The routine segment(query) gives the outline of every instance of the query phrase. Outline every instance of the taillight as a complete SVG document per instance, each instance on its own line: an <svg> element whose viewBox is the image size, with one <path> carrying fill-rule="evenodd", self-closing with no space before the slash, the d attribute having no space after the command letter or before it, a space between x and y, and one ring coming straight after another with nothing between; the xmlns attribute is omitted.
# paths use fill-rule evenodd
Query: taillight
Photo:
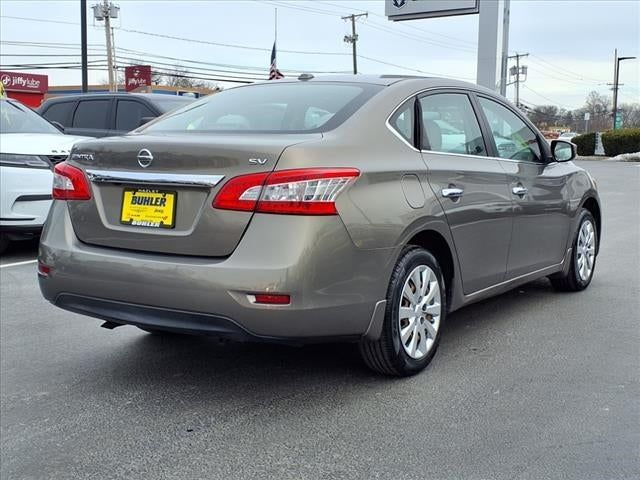
<svg viewBox="0 0 640 480"><path fill-rule="evenodd" d="M277 305L290 305L290 295L286 294L264 294L256 293L254 294L248 295L249 301L256 304Z"/></svg>
<svg viewBox="0 0 640 480"><path fill-rule="evenodd" d="M244 175L233 178L227 182L217 195L213 203L214 208L231 210L250 211L254 211L261 192L262 186L270 173L259 173L255 174Z"/></svg>
<svg viewBox="0 0 640 480"><path fill-rule="evenodd" d="M37 267L37 271L38 275L45 278L49 276L51 269L51 267L47 265L40 261L38 261Z"/></svg>
<svg viewBox="0 0 640 480"><path fill-rule="evenodd" d="M53 199L62 200L90 200L91 194L89 183L84 173L81 169L70 165L65 162L61 162L54 167L53 187L52 194Z"/></svg>
<svg viewBox="0 0 640 480"><path fill-rule="evenodd" d="M313 168L309 169L284 170L270 173L253 174L236 177L226 183L216 197L213 203L214 208L260 212L265 213L311 215L333 215L338 214L334 203L340 193L360 175L359 170L351 168Z"/></svg>

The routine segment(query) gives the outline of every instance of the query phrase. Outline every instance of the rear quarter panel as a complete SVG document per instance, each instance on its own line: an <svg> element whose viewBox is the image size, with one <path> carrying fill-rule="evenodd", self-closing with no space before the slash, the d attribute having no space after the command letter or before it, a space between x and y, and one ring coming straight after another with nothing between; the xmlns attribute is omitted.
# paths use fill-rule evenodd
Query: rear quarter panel
<svg viewBox="0 0 640 480"><path fill-rule="evenodd" d="M354 167L360 170L360 177L338 199L336 203L340 216L355 246L359 249L386 253L384 263L379 265L380 298L384 298L392 269L403 248L415 234L425 230L434 230L444 237L453 252L451 237L441 206L427 182L428 171L419 152L408 145L394 134L386 125L387 118L412 92L419 90L419 85L409 89L393 85L379 93L336 130L324 133L321 141L290 147L284 152L277 165L277 170L310 167Z"/></svg>

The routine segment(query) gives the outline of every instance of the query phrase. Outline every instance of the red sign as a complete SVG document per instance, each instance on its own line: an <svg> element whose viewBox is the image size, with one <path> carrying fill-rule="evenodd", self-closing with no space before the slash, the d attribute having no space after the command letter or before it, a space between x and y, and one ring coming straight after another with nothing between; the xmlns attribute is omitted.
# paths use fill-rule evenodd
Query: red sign
<svg viewBox="0 0 640 480"><path fill-rule="evenodd" d="M27 92L45 94L48 90L48 76L35 74L4 71L0 71L0 80L7 92Z"/></svg>
<svg viewBox="0 0 640 480"><path fill-rule="evenodd" d="M141 65L139 66L129 66L125 67L125 86L127 92L143 86L151 86L151 66L147 65Z"/></svg>

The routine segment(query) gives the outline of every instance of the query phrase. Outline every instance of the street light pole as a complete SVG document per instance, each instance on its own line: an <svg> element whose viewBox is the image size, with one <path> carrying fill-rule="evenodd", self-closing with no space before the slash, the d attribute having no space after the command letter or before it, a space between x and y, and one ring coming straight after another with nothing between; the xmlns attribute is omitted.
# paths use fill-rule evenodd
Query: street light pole
<svg viewBox="0 0 640 480"><path fill-rule="evenodd" d="M619 70L620 62L626 60L635 59L636 57L629 56L625 57L617 57L617 48L615 51L615 65L614 74L613 97L613 129L615 130L617 127L618 100L619 80Z"/></svg>

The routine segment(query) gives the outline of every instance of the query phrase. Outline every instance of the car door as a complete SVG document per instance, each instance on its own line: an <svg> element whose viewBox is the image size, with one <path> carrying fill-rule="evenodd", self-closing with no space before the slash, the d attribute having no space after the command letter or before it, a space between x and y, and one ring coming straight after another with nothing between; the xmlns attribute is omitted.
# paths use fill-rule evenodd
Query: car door
<svg viewBox="0 0 640 480"><path fill-rule="evenodd" d="M116 134L124 134L139 127L143 118L156 117L156 113L143 103L137 100L129 99L118 99L117 102L115 118L115 130Z"/></svg>
<svg viewBox="0 0 640 480"><path fill-rule="evenodd" d="M441 204L449 224L460 266L464 293L470 294L504 281L512 226L512 207L507 185L507 177L498 159L490 158L470 96L465 91L440 91L423 95L418 98L422 158L427 166L430 185Z"/></svg>
<svg viewBox="0 0 640 480"><path fill-rule="evenodd" d="M521 115L505 103L489 97L478 95L478 103L484 115L483 119L489 136L490 148L499 159L508 177L509 189L514 211L513 231L507 268L507 278L514 278L561 262L564 257L569 231L569 193L567 189L567 177L569 170L567 165L552 161L547 148L542 144L543 140Z"/></svg>
<svg viewBox="0 0 640 480"><path fill-rule="evenodd" d="M111 108L113 102L111 98L93 98L89 99L83 99L79 101L74 112L70 128L65 129L65 133L76 135L94 137L104 137L111 134Z"/></svg>

